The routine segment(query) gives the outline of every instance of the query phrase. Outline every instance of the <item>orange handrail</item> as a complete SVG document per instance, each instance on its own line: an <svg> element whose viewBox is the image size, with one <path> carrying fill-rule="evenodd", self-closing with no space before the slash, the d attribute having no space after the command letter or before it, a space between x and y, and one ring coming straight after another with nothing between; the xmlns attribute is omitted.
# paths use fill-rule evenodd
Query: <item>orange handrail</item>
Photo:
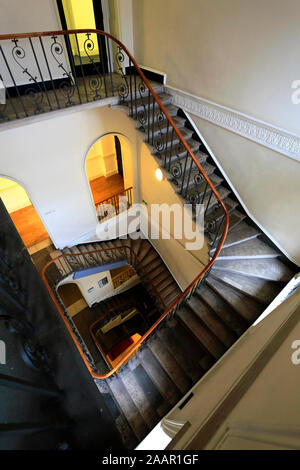
<svg viewBox="0 0 300 470"><path fill-rule="evenodd" d="M107 374L102 375L94 373L91 369L60 307L45 277L45 268L56 260L51 261L43 268L42 276L51 296L55 303L79 351L91 374L96 378L106 378L113 374L125 361L133 351L137 349L142 342L147 338L164 318L189 294L199 281L208 271L212 266L219 255L228 232L229 222L229 215L226 207L220 196L209 179L206 173L182 135L156 93L133 57L124 44L110 34L100 30L94 29L74 29L76 30L39 32L28 33L8 34L0 35L0 40L9 40L38 37L57 36L63 36L73 34L95 33L107 37L117 44L126 54L146 86L159 107L163 112L167 120L178 137L183 146L186 150L203 176L203 177L220 204L224 212L225 221L223 231L218 246L208 264L178 298L172 304L140 339L133 349L124 357L119 365L119 363ZM86 253L95 253L96 251Z"/></svg>

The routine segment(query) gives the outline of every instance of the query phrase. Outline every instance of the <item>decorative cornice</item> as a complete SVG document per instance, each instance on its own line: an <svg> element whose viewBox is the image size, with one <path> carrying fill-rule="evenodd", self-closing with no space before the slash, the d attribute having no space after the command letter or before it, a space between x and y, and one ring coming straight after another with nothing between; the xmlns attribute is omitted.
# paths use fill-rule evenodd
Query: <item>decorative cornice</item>
<svg viewBox="0 0 300 470"><path fill-rule="evenodd" d="M300 135L295 134L234 110L217 104L199 97L169 86L165 86L166 90L173 96L173 104L192 114L239 135L298 161L300 161Z"/></svg>

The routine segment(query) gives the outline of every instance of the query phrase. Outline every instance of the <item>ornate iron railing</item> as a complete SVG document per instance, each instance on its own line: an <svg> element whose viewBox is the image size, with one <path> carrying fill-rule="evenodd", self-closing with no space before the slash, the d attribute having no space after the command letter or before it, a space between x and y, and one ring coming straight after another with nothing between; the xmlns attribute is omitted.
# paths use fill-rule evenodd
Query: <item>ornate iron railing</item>
<svg viewBox="0 0 300 470"><path fill-rule="evenodd" d="M204 204L205 228L209 238L209 242L214 251L207 265L140 340L135 349L148 337L165 317L176 310L184 301L192 295L219 255L228 231L229 215L226 206L184 137L184 132L178 129L174 120L128 50L120 41L109 34L99 30L87 29L83 30L57 31L36 33L13 34L0 36L0 56L2 60L0 76L4 83L7 100L6 105L0 105L0 119L4 120L25 117L38 113L89 102L112 96L118 96L118 102L129 107L129 115L138 120L140 129L145 132L147 142L155 147L157 157L161 159L162 165L176 180L179 194L191 203L195 211L197 203ZM92 67L93 75L86 74L78 41L78 35L85 35L84 48L85 58ZM96 34L98 39L100 59L107 55L107 65L103 62L97 63L93 55L95 44L91 34ZM114 373L121 364L105 375L94 374L84 357L84 359L94 377L104 378ZM61 315L64 313L52 294ZM26 47L30 52L32 60L27 62L28 55ZM74 47L77 52L77 66L74 57ZM35 71L28 67L36 64ZM73 338L79 349L81 349L75 337ZM19 70L20 76L16 76L15 70ZM46 286L51 290L45 277ZM98 38L104 38L105 50L103 42Z"/></svg>
<svg viewBox="0 0 300 470"><path fill-rule="evenodd" d="M99 221L106 219L106 220L110 218L118 215L123 212L127 210L131 207L133 202L132 187L131 187L112 195L109 197L96 204L96 210Z"/></svg>

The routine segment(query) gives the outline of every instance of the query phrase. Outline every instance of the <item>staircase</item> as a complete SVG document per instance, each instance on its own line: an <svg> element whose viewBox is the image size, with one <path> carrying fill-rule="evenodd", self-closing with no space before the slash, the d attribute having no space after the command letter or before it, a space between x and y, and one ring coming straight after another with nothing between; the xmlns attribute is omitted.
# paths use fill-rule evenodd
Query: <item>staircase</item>
<svg viewBox="0 0 300 470"><path fill-rule="evenodd" d="M239 206L238 202L214 164L203 144L190 128L187 120L183 118L179 109L172 105L171 96L166 94L161 86L157 86L155 90L200 163L222 197L230 216L229 231L221 252L209 273L191 298L170 318L166 319L143 345L132 360L116 375L106 380L94 380L107 403L126 448L134 448L151 430L160 420L190 389L250 326L283 288L295 273L295 268L267 239L263 233L256 228L251 220ZM184 202L191 202L196 197L203 196L204 186L203 182L197 180L198 169L193 167L188 181L184 174L177 171L179 165L185 157L186 151L178 152L178 147L172 150L169 144L167 133L167 125L155 125L148 130L139 113L148 114L146 100L138 100L137 126L138 130L149 134L153 144L152 152L174 188L181 196ZM211 257L215 251L215 245L222 232L215 233L211 226L220 216L220 210L216 200L213 196L208 204L206 223L206 232L211 245ZM154 280L161 279L161 274L155 274L155 267L151 266L151 274ZM167 158L158 147L166 148L166 144L168 149Z"/></svg>
<svg viewBox="0 0 300 470"><path fill-rule="evenodd" d="M296 269L253 223L243 210L203 144L182 111L172 104L172 97L166 93L162 85L150 86L143 76L134 59L124 47L118 46L120 55L126 53L134 67L131 75L127 76L121 65L120 70L123 83L119 90L119 104L127 106L131 117L136 120L137 130L143 133L155 159L182 202L192 204L196 214L196 203L205 205L205 232L208 243L210 259L214 262L203 278L195 282L178 306L172 309L160 324L144 341L132 359L115 374L102 380L90 371L127 449L133 449L165 415L215 363L253 323L293 276ZM77 270L109 262L113 256L116 261L124 259L136 269L148 291L157 302L157 308L164 313L180 295L181 291L160 257L148 241L140 239L127 239L81 245L63 250L69 257L54 261L50 275L52 286L65 276ZM222 201L229 215L228 234L220 251L227 227L227 220ZM87 251L100 250L104 248L114 251L88 254Z"/></svg>

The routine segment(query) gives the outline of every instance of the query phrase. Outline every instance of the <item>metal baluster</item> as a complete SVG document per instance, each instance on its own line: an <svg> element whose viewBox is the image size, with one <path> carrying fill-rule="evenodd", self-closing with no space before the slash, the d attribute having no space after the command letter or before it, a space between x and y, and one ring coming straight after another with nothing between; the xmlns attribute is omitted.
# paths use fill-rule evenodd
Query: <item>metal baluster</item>
<svg viewBox="0 0 300 470"><path fill-rule="evenodd" d="M184 169L182 175L182 179L180 193L181 195L183 191L183 189L185 178L186 171L188 158L189 157L189 153L187 150L186 155L184 166Z"/></svg>
<svg viewBox="0 0 300 470"><path fill-rule="evenodd" d="M171 142L169 156L168 171L170 171L171 165L171 159L173 147L174 133L174 129L172 125L172 127ZM168 146L168 141L166 141L166 146Z"/></svg>
<svg viewBox="0 0 300 470"><path fill-rule="evenodd" d="M75 39L78 53L80 65L80 67L82 75L83 83L86 97L86 101L89 102L87 90L86 85L85 77L82 64L82 60L80 52L79 44L78 40L77 33L75 33Z"/></svg>
<svg viewBox="0 0 300 470"><path fill-rule="evenodd" d="M165 149L164 160L164 164L163 165L165 169L167 165L167 156L168 148L167 144L169 135L169 130L170 124L168 119L167 125L167 129L165 141Z"/></svg>
<svg viewBox="0 0 300 470"><path fill-rule="evenodd" d="M4 53L1 44L0 46L0 50L7 68L10 76L12 80L18 96L20 103L27 118L28 116L28 114L24 105L24 103L20 94L19 89L14 78L8 63Z"/></svg>
<svg viewBox="0 0 300 470"><path fill-rule="evenodd" d="M135 98L135 119L137 119L137 94L136 79L136 71L134 68L134 82Z"/></svg>
<svg viewBox="0 0 300 470"><path fill-rule="evenodd" d="M76 69L74 64L74 60L71 46L70 41L69 35L66 35L65 38L66 44L66 48L68 52L68 54L70 58L70 64L72 73L77 91L78 97L81 105L82 103L82 102L79 88L77 78Z"/></svg>
<svg viewBox="0 0 300 470"><path fill-rule="evenodd" d="M113 74L111 59L110 47L109 42L109 38L105 37L107 46L108 55L109 71L110 75L111 89L111 93L113 97L114 95L114 90L113 81L112 72Z"/></svg>
<svg viewBox="0 0 300 470"><path fill-rule="evenodd" d="M104 80L105 96L108 97L106 81L106 76L104 68L104 55L103 50L102 39L101 35L97 34L98 41L100 52L101 57L100 62L100 64Z"/></svg>
<svg viewBox="0 0 300 470"><path fill-rule="evenodd" d="M43 54L46 64L49 75L54 93L57 104L58 109L61 109L59 102L54 84L53 78L51 73L47 57L45 51L42 39L42 37L39 37L39 39L41 46Z"/></svg>
<svg viewBox="0 0 300 470"><path fill-rule="evenodd" d="M129 65L129 69L130 77L129 81L130 85L130 111L129 115L132 116L133 114L133 105L132 88L132 62L130 58Z"/></svg>
<svg viewBox="0 0 300 470"><path fill-rule="evenodd" d="M193 159L191 158L189 171L188 175L187 184L185 192L185 196L184 196L186 199L188 192L189 186L191 174L192 169L193 165Z"/></svg>
<svg viewBox="0 0 300 470"><path fill-rule="evenodd" d="M152 131L152 135L151 142L153 146L154 143L154 133L155 117L155 100L153 96L152 111L152 127L151 125Z"/></svg>
<svg viewBox="0 0 300 470"><path fill-rule="evenodd" d="M43 84L43 86L45 93L49 106L49 107L52 112L52 108L51 103L49 98L48 93L43 76L41 70L36 54L33 44L32 40L30 37L29 40L34 57L39 73Z"/></svg>

